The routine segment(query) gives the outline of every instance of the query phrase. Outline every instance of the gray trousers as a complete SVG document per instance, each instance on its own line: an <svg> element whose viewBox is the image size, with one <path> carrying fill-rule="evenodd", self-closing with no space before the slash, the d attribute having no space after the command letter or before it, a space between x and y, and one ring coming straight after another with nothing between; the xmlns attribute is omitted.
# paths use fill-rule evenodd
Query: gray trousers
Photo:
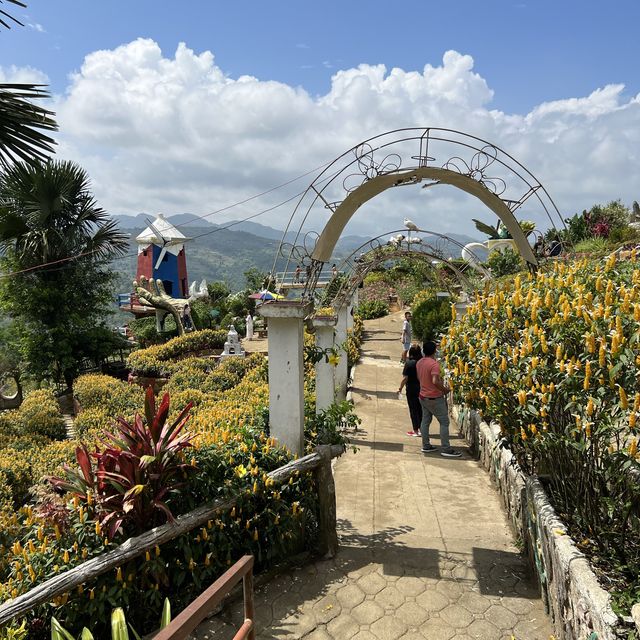
<svg viewBox="0 0 640 640"><path fill-rule="evenodd" d="M422 444L423 448L430 446L429 433L429 427L433 417L435 416L439 423L440 427L440 446L445 449L450 448L449 431L449 423L448 408L446 398L444 396L434 399L424 398L420 398L420 402L422 409L422 420L421 424Z"/></svg>

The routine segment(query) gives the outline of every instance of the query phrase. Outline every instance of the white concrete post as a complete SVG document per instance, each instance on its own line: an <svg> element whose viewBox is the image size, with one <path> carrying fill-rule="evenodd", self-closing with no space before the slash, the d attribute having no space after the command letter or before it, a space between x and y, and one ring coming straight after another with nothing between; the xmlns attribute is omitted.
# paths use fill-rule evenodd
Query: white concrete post
<svg viewBox="0 0 640 640"><path fill-rule="evenodd" d="M354 298L351 296L347 304L348 309L347 312L347 329L353 329L354 321L353 317L354 309Z"/></svg>
<svg viewBox="0 0 640 640"><path fill-rule="evenodd" d="M348 378L348 359L346 350L339 350L340 360L334 371L334 378L336 394L336 399L340 401L346 399L346 394ZM337 345L345 344L347 337L347 321L349 308L346 304L337 310L337 320L335 332L335 340Z"/></svg>
<svg viewBox="0 0 640 640"><path fill-rule="evenodd" d="M263 317L268 318L269 411L270 434L293 453L301 456L304 452L304 396L303 325L304 318L310 313L312 307L310 303L289 302L269 302L260 306L258 310Z"/></svg>
<svg viewBox="0 0 640 640"><path fill-rule="evenodd" d="M316 413L320 413L335 401L334 371L335 367L324 358L315 365L316 377ZM335 316L317 316L313 318L313 323L316 333L316 346L323 350L329 349L333 347L335 343L334 341L336 318Z"/></svg>

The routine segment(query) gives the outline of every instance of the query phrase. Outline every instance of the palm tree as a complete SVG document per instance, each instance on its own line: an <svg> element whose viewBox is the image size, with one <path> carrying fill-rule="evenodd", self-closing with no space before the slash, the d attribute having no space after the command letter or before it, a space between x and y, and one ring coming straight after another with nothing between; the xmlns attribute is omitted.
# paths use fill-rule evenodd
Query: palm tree
<svg viewBox="0 0 640 640"><path fill-rule="evenodd" d="M16 18L7 12L0 8L0 24L9 30L11 28L11 24L3 19L5 18L19 25L23 26L23 24ZM0 4L4 3L5 1L17 6L21 7L26 8L26 4L25 4L19 0L0 0Z"/></svg>
<svg viewBox="0 0 640 640"><path fill-rule="evenodd" d="M102 260L113 258L123 254L128 247L127 236L119 231L117 225L97 203L89 190L89 177L84 169L69 161L50 160L46 162L34 161L30 163L20 162L9 166L0 177L0 248L10 252L23 268L87 254Z"/></svg>
<svg viewBox="0 0 640 640"><path fill-rule="evenodd" d="M37 84L11 84L1 83L0 88L0 167L7 167L15 160L30 161L34 158L44 160L53 150L54 140L41 131L57 131L57 125L52 112L30 101L49 98L49 94ZM1 8L2 4L8 2L15 6L27 7L21 0L0 0L0 25L8 29L11 29L11 22L23 26L22 22Z"/></svg>
<svg viewBox="0 0 640 640"><path fill-rule="evenodd" d="M52 160L16 163L0 174L0 267L7 272L0 280L0 298L3 307L14 320L22 353L30 372L40 378L51 376L71 384L79 369L79 363L83 358L98 359L105 356L113 343L113 336L104 325L104 319L113 303L111 260L123 255L128 247L127 236L118 230L117 225L97 203L89 190L89 178L84 170L72 162Z"/></svg>
<svg viewBox="0 0 640 640"><path fill-rule="evenodd" d="M45 160L48 154L53 152L54 140L41 131L57 131L57 125L54 117L54 113L41 106L33 104L30 100L48 98L49 94L40 87L43 85L27 84L0 84L0 165L6 168L16 161L30 161L34 159Z"/></svg>

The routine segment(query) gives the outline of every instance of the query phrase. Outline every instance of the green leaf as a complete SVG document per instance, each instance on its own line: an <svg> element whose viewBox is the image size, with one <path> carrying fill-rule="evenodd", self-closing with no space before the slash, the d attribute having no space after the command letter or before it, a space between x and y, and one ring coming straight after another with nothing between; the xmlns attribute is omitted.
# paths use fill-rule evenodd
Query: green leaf
<svg viewBox="0 0 640 640"><path fill-rule="evenodd" d="M161 617L160 628L163 629L168 626L171 621L171 607L169 599L165 598Z"/></svg>
<svg viewBox="0 0 640 640"><path fill-rule="evenodd" d="M85 627L84 627L81 634L80 640L94 640L94 638L90 631Z"/></svg>
<svg viewBox="0 0 640 640"><path fill-rule="evenodd" d="M51 640L75 640L73 636L61 626L58 620L54 617L52 617L51 622Z"/></svg>
<svg viewBox="0 0 640 640"><path fill-rule="evenodd" d="M111 620L112 640L129 640L129 636L124 612L122 608L118 607L112 613Z"/></svg>

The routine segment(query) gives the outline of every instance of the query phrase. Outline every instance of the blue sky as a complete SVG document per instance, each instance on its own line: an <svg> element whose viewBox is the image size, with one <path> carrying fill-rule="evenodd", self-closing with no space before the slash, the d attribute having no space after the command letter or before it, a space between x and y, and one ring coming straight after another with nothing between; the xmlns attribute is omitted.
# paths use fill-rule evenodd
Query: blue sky
<svg viewBox="0 0 640 640"><path fill-rule="evenodd" d="M329 0L322 2L279 0L268 2L219 2L201 0L178 3L143 0L29 0L27 11L18 10L30 24L42 26L44 33L30 28L0 34L0 58L5 64L28 65L46 72L56 93L65 90L67 75L80 67L85 55L97 49L110 49L139 37L152 38L169 54L181 40L197 52L209 49L224 72L235 77L245 74L303 87L313 94L323 94L329 89L330 77L337 69L354 67L361 63L377 64L419 71L427 62L436 63L448 48L474 56L476 72L489 79L496 96L490 106L510 112L523 112L542 102L586 94L608 83L625 83L629 95L640 92L640 75L638 71L638 29L640 25L640 1L616 0L606 3L589 0L504 0L397 3L372 1Z"/></svg>
<svg viewBox="0 0 640 640"><path fill-rule="evenodd" d="M220 223L271 209L256 221L283 229L295 203L294 195L310 183L313 176L291 182L297 176L330 160L365 139L401 127L444 127L460 130L499 145L532 171L552 196L563 216L619 198L627 205L640 198L640 76L637 71L640 0L613 0L606 5L588 0L502 0L399 3L328 1L219 2L196 0L176 4L146 0L27 0L27 10L15 9L28 26L0 32L0 81L49 81L59 124L57 156L79 162L90 174L96 198L107 211L119 214L191 213L202 215L224 208L209 220ZM406 215L432 231L473 233L472 217L482 217L475 202L448 190L390 192L366 204L345 232L375 235L398 227L398 219ZM522 216L547 224L533 199L521 211ZM226 207L264 191L269 193L240 207ZM504 197L517 201L522 194L510 184ZM327 211L312 215L308 222L317 228ZM440 166L457 151L441 149ZM337 187L331 201L345 197Z"/></svg>

